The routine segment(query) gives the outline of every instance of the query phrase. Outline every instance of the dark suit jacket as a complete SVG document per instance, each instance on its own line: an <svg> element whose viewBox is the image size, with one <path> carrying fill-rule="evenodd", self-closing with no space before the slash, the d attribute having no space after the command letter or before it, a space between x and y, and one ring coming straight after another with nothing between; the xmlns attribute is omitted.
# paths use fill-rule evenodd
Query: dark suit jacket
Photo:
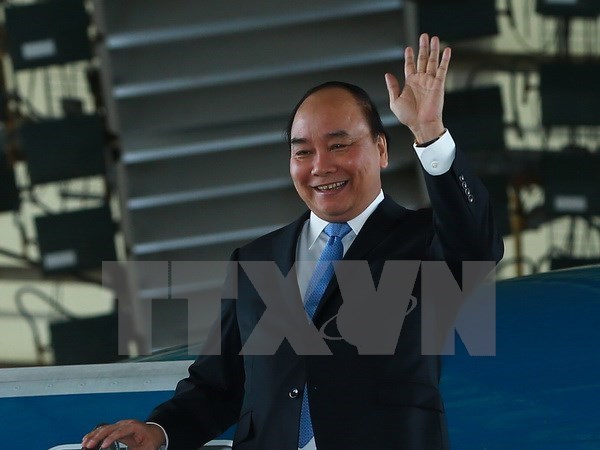
<svg viewBox="0 0 600 450"><path fill-rule="evenodd" d="M356 348L343 340L327 341L332 356L298 356L285 339L274 356L239 356L239 351L263 313L265 305L243 271L238 270L238 300L223 300L221 327L222 356L200 356L189 369L189 377L180 382L173 398L155 409L149 419L163 425L170 439L170 450L195 449L238 422L233 445L238 450L297 450L298 427L303 387L308 385L313 427L318 450L358 449L439 450L449 448L443 403L438 388L440 373L440 357L421 355L420 306L406 316L394 355L358 355ZM368 260L374 279L378 280L385 260L446 260L451 267L457 268L462 260L499 261L504 248L495 227L486 191L458 150L451 170L440 176L424 175L433 208L416 211L407 210L387 196L367 221L345 256L345 260ZM275 261L285 275L294 263L298 237L308 212L293 223L258 239L234 252L233 261ZM335 315L343 302L335 278L325 294L313 319L318 328ZM418 298L420 279L416 280L414 293Z"/></svg>

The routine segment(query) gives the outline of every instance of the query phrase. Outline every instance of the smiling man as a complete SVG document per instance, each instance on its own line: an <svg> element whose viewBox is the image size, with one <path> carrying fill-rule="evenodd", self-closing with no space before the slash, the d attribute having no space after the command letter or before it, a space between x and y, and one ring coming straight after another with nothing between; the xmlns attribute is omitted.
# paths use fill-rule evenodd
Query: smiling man
<svg viewBox="0 0 600 450"><path fill-rule="evenodd" d="M405 52L405 87L401 90L396 77L386 74L391 110L415 135L415 151L421 162L432 208L412 212L396 203L382 191L380 171L388 165L388 139L374 104L360 87L333 81L314 88L301 99L291 116L287 131L290 148L290 173L297 191L309 210L294 222L233 251L232 261L274 261L284 275L295 267L298 289L308 319L320 330L334 319L344 302L332 268L332 260L367 260L375 280L380 278L386 260L441 260L456 268L461 261L499 261L504 248L495 227L487 192L470 168L442 122L444 85L451 55L447 48L440 59L439 39L421 35L417 61L410 47ZM438 356L421 353L420 301L406 317L401 313L397 320L405 320L393 354L361 355L357 348L340 338L326 341L331 355L298 355L285 340L274 355L239 354L266 308L244 270L237 273L237 300L224 300L221 321L221 355L200 356L189 369L189 377L179 383L174 397L154 410L146 423L128 419L91 432L83 439L85 447L106 446L119 439L133 449L157 449L166 443L170 450L195 450L237 422L234 447L240 450L323 450L356 449L439 450L449 448L444 409L438 386L441 368ZM412 291L416 299L420 296L419 285Z"/></svg>
<svg viewBox="0 0 600 450"><path fill-rule="evenodd" d="M387 138L383 129L372 130L359 99L355 98L354 92L361 96L365 95L355 87L341 83L331 82L317 87L302 101L293 117L289 138L291 148L290 171L296 190L311 211L323 220L330 222L347 222L362 213L381 191L380 170L388 165ZM372 105L367 104L368 114L375 114Z"/></svg>

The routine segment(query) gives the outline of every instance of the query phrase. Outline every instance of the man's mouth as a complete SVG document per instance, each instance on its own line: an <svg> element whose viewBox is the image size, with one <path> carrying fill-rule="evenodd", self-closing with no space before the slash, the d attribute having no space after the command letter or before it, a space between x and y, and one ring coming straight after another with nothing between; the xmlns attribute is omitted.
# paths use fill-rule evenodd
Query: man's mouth
<svg viewBox="0 0 600 450"><path fill-rule="evenodd" d="M328 184L320 185L315 187L316 190L324 192L327 191L331 191L339 189L345 186L348 182L347 180L345 181L341 181Z"/></svg>

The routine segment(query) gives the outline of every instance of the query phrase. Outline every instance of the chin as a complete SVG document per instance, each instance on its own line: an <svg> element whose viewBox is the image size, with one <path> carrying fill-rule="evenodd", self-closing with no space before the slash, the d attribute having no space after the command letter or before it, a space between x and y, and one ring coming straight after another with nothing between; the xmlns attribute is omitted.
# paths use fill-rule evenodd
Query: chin
<svg viewBox="0 0 600 450"><path fill-rule="evenodd" d="M350 220L351 218L347 211L322 211L318 215L329 222L344 222Z"/></svg>

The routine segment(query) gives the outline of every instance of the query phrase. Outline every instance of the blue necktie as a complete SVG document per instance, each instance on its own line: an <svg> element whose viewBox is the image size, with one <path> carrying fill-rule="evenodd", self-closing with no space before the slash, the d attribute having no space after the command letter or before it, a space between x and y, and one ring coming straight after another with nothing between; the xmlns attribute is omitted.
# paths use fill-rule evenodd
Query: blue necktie
<svg viewBox="0 0 600 450"><path fill-rule="evenodd" d="M306 292L304 305L308 318L312 320L313 316L322 297L334 274L333 262L343 259L343 249L342 238L352 230L346 222L342 223L331 223L326 226L324 232L330 237L317 263ZM312 438L314 434L311 420L308 399L307 386L305 386L303 396L299 432L299 448L304 447Z"/></svg>

